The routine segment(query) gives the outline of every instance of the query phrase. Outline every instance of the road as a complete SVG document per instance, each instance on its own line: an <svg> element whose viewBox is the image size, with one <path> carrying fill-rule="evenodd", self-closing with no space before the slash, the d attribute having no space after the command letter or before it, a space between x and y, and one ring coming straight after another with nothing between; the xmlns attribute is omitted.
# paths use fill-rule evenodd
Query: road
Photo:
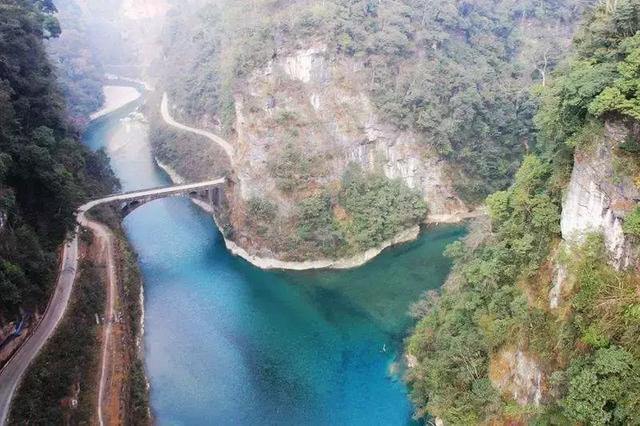
<svg viewBox="0 0 640 426"><path fill-rule="evenodd" d="M208 131L191 127L178 122L173 119L170 114L168 104L168 97L166 93L164 93L162 98L161 107L161 114L164 121L169 125L179 129L203 136L211 140L220 146L225 152L229 158L232 168L235 160L233 146L228 142L222 138Z"/></svg>
<svg viewBox="0 0 640 426"><path fill-rule="evenodd" d="M162 196L163 195L169 196L179 194L183 194L193 190L204 189L213 186L225 184L227 178L220 178L216 179L194 183L176 185L165 187L134 191L118 194L111 195L104 198L91 201L80 207L78 211L83 213L98 205L118 201L124 201L147 197L147 196L156 195Z"/></svg>
<svg viewBox="0 0 640 426"><path fill-rule="evenodd" d="M91 221L86 221L84 225L91 230L102 246L102 251L105 262L108 283L105 315L106 327L103 328L101 364L97 408L98 421L101 426L105 424L102 410L108 373L110 359L109 354L111 343L113 323L115 316L116 278L113 253L114 239L113 235L109 228L99 223Z"/></svg>
<svg viewBox="0 0 640 426"><path fill-rule="evenodd" d="M9 413L11 399L21 378L31 362L39 352L53 332L65 312L72 290L76 275L78 263L78 237L74 236L72 240L65 243L63 249L61 266L56 288L43 317L37 328L33 333L19 349L0 372L0 425L5 423Z"/></svg>
<svg viewBox="0 0 640 426"><path fill-rule="evenodd" d="M4 425L9 414L11 401L19 383L25 372L54 332L68 306L78 266L78 227L72 239L64 244L61 266L56 287L43 316L37 327L26 341L0 371L0 425ZM115 269L113 255L113 235L106 226L86 218L85 213L95 206L116 201L123 201L151 195L173 195L225 183L225 177L216 180L117 194L86 203L77 210L77 221L79 225L91 229L96 237L104 244L108 277L108 283L106 317L107 325L104 329L99 390L98 417L100 424L103 425L102 403L104 398L109 360L108 353L111 337L116 287Z"/></svg>

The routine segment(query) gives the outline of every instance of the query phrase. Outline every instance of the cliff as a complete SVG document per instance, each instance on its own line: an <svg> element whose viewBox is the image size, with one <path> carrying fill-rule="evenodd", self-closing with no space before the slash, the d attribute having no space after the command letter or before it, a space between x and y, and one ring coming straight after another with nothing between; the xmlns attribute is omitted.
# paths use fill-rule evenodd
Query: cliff
<svg viewBox="0 0 640 426"><path fill-rule="evenodd" d="M271 60L263 67L253 72L242 89L234 94L235 107L239 177L244 184L242 198L247 199L255 195L267 193L276 195L282 204L287 205L300 194L282 194L278 189L278 177L273 177L270 167L283 153L283 141L304 153L304 157L318 163L318 171L306 186L328 187L337 184L351 162L369 171L380 170L388 179L399 178L410 188L418 189L429 205L430 215L438 219L449 217L453 219L470 211L453 189L448 165L429 146L419 142L419 135L409 130L400 130L377 112L367 90L368 76L363 59L347 58L332 58L325 43L307 40L300 43L308 48L278 52L277 59Z"/></svg>
<svg viewBox="0 0 640 426"><path fill-rule="evenodd" d="M639 28L634 18L640 9L638 0L627 0L614 5L598 5L589 15L574 42L576 53L540 91L540 106L534 121L538 129L535 148L524 160L510 189L492 194L485 200L491 225L482 238L452 245L446 252L455 260L450 282L443 294L420 301L422 316L406 348L414 361L408 378L419 415L428 412L451 424L634 424L640 421L637 400L640 390L640 349L636 336L640 329L636 308L640 305L640 279L637 258L640 229L640 141L637 91L640 49L635 36Z"/></svg>
<svg viewBox="0 0 640 426"><path fill-rule="evenodd" d="M533 136L531 99L525 88L549 72L565 52L580 7L571 3L551 11L528 4L501 3L498 8L483 2L466 6L437 1L429 11L410 1L376 5L338 0L326 2L292 1L274 5L258 2L248 9L236 2L222 4L212 1L192 1L170 17L163 36L165 63L162 84L172 102L169 108L178 121L213 132L233 146L233 188L221 219L227 238L251 256L287 261L347 257L373 248L421 222L456 222L474 215L484 194L507 186ZM192 160L196 139L186 142L156 126L156 157L186 177L219 175L219 167L211 162ZM428 215L420 204L399 201L417 195L428 205ZM360 175L357 190L347 191L355 169ZM358 201L346 194L362 193Z"/></svg>
<svg viewBox="0 0 640 426"><path fill-rule="evenodd" d="M594 232L602 235L613 265L618 269L624 269L631 265L633 256L629 238L625 237L622 226L625 215L629 213L640 199L640 190L633 180L638 176L633 176L635 159L624 156L618 147L630 136L630 131L620 122L608 121L605 126L604 132L587 146L578 148L575 153L572 174L562 206L561 228L563 239L572 244L584 243L586 236Z"/></svg>

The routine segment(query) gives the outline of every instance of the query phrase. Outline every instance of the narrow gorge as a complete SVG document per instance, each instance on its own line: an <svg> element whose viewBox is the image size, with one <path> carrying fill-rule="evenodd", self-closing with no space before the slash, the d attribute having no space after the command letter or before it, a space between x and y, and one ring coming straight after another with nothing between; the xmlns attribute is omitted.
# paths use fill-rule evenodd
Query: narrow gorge
<svg viewBox="0 0 640 426"><path fill-rule="evenodd" d="M640 425L640 0L288 0L0 0L0 422L8 424L457 425Z"/></svg>

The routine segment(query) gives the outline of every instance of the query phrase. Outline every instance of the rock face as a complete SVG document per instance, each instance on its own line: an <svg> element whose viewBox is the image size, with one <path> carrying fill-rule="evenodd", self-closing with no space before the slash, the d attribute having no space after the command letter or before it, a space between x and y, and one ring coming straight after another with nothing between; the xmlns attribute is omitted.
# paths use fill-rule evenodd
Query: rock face
<svg viewBox="0 0 640 426"><path fill-rule="evenodd" d="M567 279L567 270L566 266L562 264L556 263L553 273L552 287L549 293L549 306L551 309L555 309L559 307L561 302L562 291L565 283Z"/></svg>
<svg viewBox="0 0 640 426"><path fill-rule="evenodd" d="M625 138L626 132L623 126L607 123L604 138L591 147L576 151L575 162L568 189L562 205L561 228L563 239L570 243L581 243L589 233L596 232L602 234L613 265L618 268L625 268L632 262L629 244L623 233L622 224L625 216L640 198L640 193L630 177L616 169L615 147Z"/></svg>
<svg viewBox="0 0 640 426"><path fill-rule="evenodd" d="M540 367L536 361L521 350L505 350L500 351L491 361L489 374L492 384L501 391L510 395L518 404L523 405L532 404L537 406L541 403L543 394L543 375Z"/></svg>
<svg viewBox="0 0 640 426"><path fill-rule="evenodd" d="M319 163L320 172L316 174L313 186L326 187L338 182L350 163L356 163L368 170L379 170L390 178L401 178L410 187L418 189L424 196L434 220L451 221L468 212L468 208L456 195L451 185L446 165L413 132L399 129L379 117L367 94L367 82L369 78L361 62L351 58L328 59L324 43L310 41L303 44L309 48L280 53L264 67L253 72L246 84L235 96L238 167L244 199L267 193L274 196L281 205L287 205L287 197L275 190L275 181L269 176L268 161L286 144L292 145Z"/></svg>

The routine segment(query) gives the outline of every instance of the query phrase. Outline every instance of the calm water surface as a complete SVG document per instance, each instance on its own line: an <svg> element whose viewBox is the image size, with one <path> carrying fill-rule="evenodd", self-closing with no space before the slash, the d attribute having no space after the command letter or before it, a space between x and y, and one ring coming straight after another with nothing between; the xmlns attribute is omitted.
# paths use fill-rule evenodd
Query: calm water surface
<svg viewBox="0 0 640 426"><path fill-rule="evenodd" d="M166 425L411 425L411 406L397 368L402 341L411 322L407 314L408 306L425 290L440 287L451 265L441 254L445 246L464 234L459 227L442 228L425 233L418 241L387 251L369 264L353 270L292 273L262 271L229 254L210 216L185 199L175 198L155 201L136 210L124 220L126 232L139 258L145 285L145 338L146 366L151 385L151 403L157 423ZM85 142L94 149L104 147L125 191L168 184L169 180L154 164L149 151L147 125L128 115L139 106L139 102L102 119L86 132Z"/></svg>

